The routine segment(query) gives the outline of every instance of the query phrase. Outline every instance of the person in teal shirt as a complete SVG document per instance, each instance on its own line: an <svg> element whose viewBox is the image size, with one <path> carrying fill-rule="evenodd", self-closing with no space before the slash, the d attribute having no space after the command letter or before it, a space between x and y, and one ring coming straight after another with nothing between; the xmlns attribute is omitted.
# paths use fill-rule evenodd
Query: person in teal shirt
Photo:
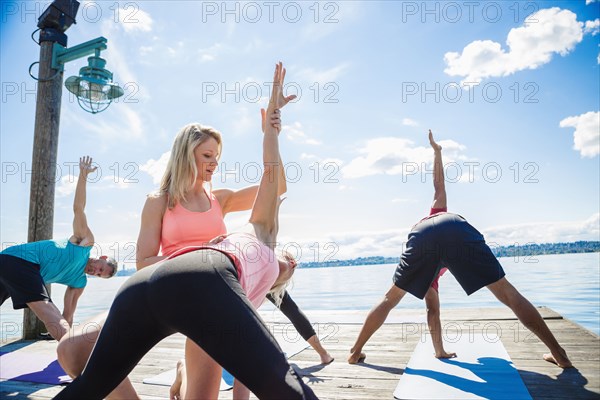
<svg viewBox="0 0 600 400"><path fill-rule="evenodd" d="M117 265L114 259L104 256L97 258L90 258L90 252L94 243L94 237L87 223L85 212L87 175L96 170L90 157L81 157L79 165L80 169L73 206L74 215L73 226L73 234L70 238L62 240L47 240L12 246L0 252L0 305L9 298L13 299L13 309L30 308L44 324L53 338L59 340L69 329L73 322L73 317L77 303L87 283L87 275L110 278L117 272ZM67 286L64 299L64 307L62 315L52 301L44 285L57 282Z"/></svg>

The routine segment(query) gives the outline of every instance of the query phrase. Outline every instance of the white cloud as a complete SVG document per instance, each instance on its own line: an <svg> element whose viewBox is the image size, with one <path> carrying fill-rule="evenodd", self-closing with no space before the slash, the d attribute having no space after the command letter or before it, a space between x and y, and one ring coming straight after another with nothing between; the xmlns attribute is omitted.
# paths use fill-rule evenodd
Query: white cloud
<svg viewBox="0 0 600 400"><path fill-rule="evenodd" d="M430 147L416 146L411 140L394 137L381 137L368 140L363 148L359 150L360 155L349 162L342 170L342 175L346 178L358 178L366 176L381 174L395 175L402 174L412 174L417 172L424 166L431 164L433 159L433 153ZM468 160L462 153L466 150L465 146L451 140L439 141L444 150L444 159L446 163L458 160Z"/></svg>
<svg viewBox="0 0 600 400"><path fill-rule="evenodd" d="M108 189L119 189L117 190L130 189L132 184L133 183L137 183L133 181L133 178L131 182L129 182L127 177L111 176L107 176L101 179L101 185L93 185L93 190L104 191Z"/></svg>
<svg viewBox="0 0 600 400"><path fill-rule="evenodd" d="M322 84L331 83L335 83L339 77L343 74L345 70L349 67L349 63L343 63L339 65L325 70L317 70L313 68L306 68L301 70L293 75L300 77L299 78L311 83L318 83Z"/></svg>
<svg viewBox="0 0 600 400"><path fill-rule="evenodd" d="M410 227L403 229L398 229L371 231L339 232L303 239L283 237L277 241L284 247L293 253L298 252L301 256L297 261L304 262L321 261L373 256L388 256L397 257L402 253ZM282 220L282 225L286 222Z"/></svg>
<svg viewBox="0 0 600 400"><path fill-rule="evenodd" d="M593 20L586 21L584 27L584 33L586 34L590 34L594 36L599 33L600 29L600 19L596 18L598 19L591 21Z"/></svg>
<svg viewBox="0 0 600 400"><path fill-rule="evenodd" d="M125 179L117 179L113 176L106 176L102 177L102 172L100 168L95 172L91 173L88 177L88 185L87 187L88 193L94 191L101 191L103 192L110 189L131 189L131 183L127 183ZM60 181L56 185L55 191L57 198L69 197L75 193L78 177L67 173L67 175L61 177ZM100 212L102 210L96 210Z"/></svg>
<svg viewBox="0 0 600 400"><path fill-rule="evenodd" d="M336 158L335 158L329 157L331 158L326 158L322 160L321 159L321 164L325 165L328 164L334 164L338 166L340 166L344 163L343 160Z"/></svg>
<svg viewBox="0 0 600 400"><path fill-rule="evenodd" d="M346 2L327 2L315 3L315 5L310 7L312 10L305 10L311 13L311 21L316 23L310 23L305 25L301 32L301 38L306 41L315 42L320 42L326 37L337 31L342 26L348 26L360 17L365 15L365 11L361 9L362 5L360 2L344 1ZM290 10L290 17L294 14Z"/></svg>
<svg viewBox="0 0 600 400"><path fill-rule="evenodd" d="M374 256L399 257L404 249L411 226L401 229L378 230L372 231L362 230L351 232L334 232L308 238L289 237L281 237L279 242L291 251L301 249L301 262L322 261L326 258L330 260ZM596 213L584 221L563 222L529 223L524 224L496 226L485 229L478 228L484 235L489 246L534 243L572 242L582 240L599 240L600 214ZM281 215L282 226L290 226L294 221L290 215ZM317 253L315 243L320 247Z"/></svg>
<svg viewBox="0 0 600 400"><path fill-rule="evenodd" d="M199 60L202 63L207 62L214 61L227 49L220 43L216 43L208 48L200 49L198 50Z"/></svg>
<svg viewBox="0 0 600 400"><path fill-rule="evenodd" d="M98 143L104 147L116 140L125 141L139 140L144 138L144 124L140 115L132 108L126 104L119 103L110 105L107 111L92 118L86 113L82 111L65 113L65 121L71 128L76 127L78 131L91 135L98 139Z"/></svg>
<svg viewBox="0 0 600 400"><path fill-rule="evenodd" d="M586 0L586 5L588 5L596 1L597 0Z"/></svg>
<svg viewBox="0 0 600 400"><path fill-rule="evenodd" d="M529 223L525 224L497 226L482 230L488 244L507 245L534 243L538 244L560 242L570 242L582 240L599 240L600 230L600 213L596 213L587 219L582 221L562 222Z"/></svg>
<svg viewBox="0 0 600 400"><path fill-rule="evenodd" d="M261 127L260 124L260 115L256 109L254 109L252 115L248 107L243 106L236 109L236 114L237 114L232 123L233 128L232 132L236 135L241 135L248 134L254 132L260 132ZM233 87L232 85L227 87Z"/></svg>
<svg viewBox="0 0 600 400"><path fill-rule="evenodd" d="M574 149L579 151L582 157L587 157L591 158L600 154L600 112L591 112L591 111L581 115L568 117L560 121L560 127L575 127L574 138Z"/></svg>
<svg viewBox="0 0 600 400"><path fill-rule="evenodd" d="M132 59L130 51L124 50L120 46L121 40L112 40L109 41L105 56L107 60L107 68L113 72L114 80L117 83L125 90L125 95L119 99L122 101L126 98L137 101L149 100L149 92L147 88L143 88L140 81L134 72L134 68L130 67L130 62ZM105 20L100 28L103 36L117 39L122 34L111 20Z"/></svg>
<svg viewBox="0 0 600 400"><path fill-rule="evenodd" d="M395 198L390 201L393 203L417 203L417 199L411 198Z"/></svg>
<svg viewBox="0 0 600 400"><path fill-rule="evenodd" d="M154 52L154 48L151 46L140 46L140 48L139 50L142 57L153 53Z"/></svg>
<svg viewBox="0 0 600 400"><path fill-rule="evenodd" d="M510 29L506 42L509 51L504 50L500 43L489 40L476 40L466 46L460 54L456 52L447 52L444 57L447 67L444 72L451 76L464 76L463 82L479 82L488 77L507 76L519 71L529 69L535 69L549 62L555 52L563 56L569 53L583 39L583 23L577 21L577 15L570 11L555 7L548 9L543 9L529 17L522 27Z"/></svg>
<svg viewBox="0 0 600 400"><path fill-rule="evenodd" d="M66 197L72 195L75 191L78 177L69 174L62 177L58 183L55 188L55 193L58 198L62 197Z"/></svg>
<svg viewBox="0 0 600 400"><path fill-rule="evenodd" d="M412 119L408 118L403 118L402 121L402 125L408 126L415 127L419 126L419 123L416 121Z"/></svg>
<svg viewBox="0 0 600 400"><path fill-rule="evenodd" d="M118 13L121 24L126 33L130 33L138 31L143 32L151 32L153 25L153 20L149 14L139 8L139 5L137 5L133 8L129 9L119 8ZM131 4L137 4L136 2Z"/></svg>
<svg viewBox="0 0 600 400"><path fill-rule="evenodd" d="M252 38L244 47L243 52L246 53L252 53L263 50L265 48L265 44L261 39L257 38Z"/></svg>
<svg viewBox="0 0 600 400"><path fill-rule="evenodd" d="M140 165L140 170L145 172L149 174L152 178L154 184L159 184L165 171L171 152L167 151L160 156L158 160L151 159L141 166Z"/></svg>
<svg viewBox="0 0 600 400"><path fill-rule="evenodd" d="M308 136L304 131L301 123L296 122L291 125L284 125L282 128L282 132L285 132L287 138L293 142L304 144L313 145L320 145L321 142Z"/></svg>

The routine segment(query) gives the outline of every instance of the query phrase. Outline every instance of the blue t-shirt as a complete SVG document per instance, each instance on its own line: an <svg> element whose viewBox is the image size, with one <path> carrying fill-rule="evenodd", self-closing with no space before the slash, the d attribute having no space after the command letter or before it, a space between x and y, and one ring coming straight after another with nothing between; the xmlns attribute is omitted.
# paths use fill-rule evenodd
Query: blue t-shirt
<svg viewBox="0 0 600 400"><path fill-rule="evenodd" d="M53 283L58 283L67 285L74 288L82 288L86 286L87 282L87 278L84 270L90 255L92 246L84 247L76 245L67 239L59 241L49 240L27 243L10 247L0 253L13 256L40 265L40 273L45 284Z"/></svg>

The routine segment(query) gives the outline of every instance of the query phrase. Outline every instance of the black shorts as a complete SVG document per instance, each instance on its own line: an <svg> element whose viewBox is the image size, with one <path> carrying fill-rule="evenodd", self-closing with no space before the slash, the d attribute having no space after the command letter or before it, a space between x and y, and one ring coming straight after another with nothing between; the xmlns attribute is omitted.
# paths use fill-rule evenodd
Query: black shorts
<svg viewBox="0 0 600 400"><path fill-rule="evenodd" d="M442 266L448 268L468 295L472 294L481 288L497 281L502 278L505 274L500 264L485 242L483 235L458 214L445 213L424 220L415 225L409 234L406 249L403 253L393 279L395 285L422 300Z"/></svg>
<svg viewBox="0 0 600 400"><path fill-rule="evenodd" d="M37 301L51 301L40 272L40 265L10 255L0 254L0 306L8 297L12 298L13 308L18 309L27 308L27 303Z"/></svg>

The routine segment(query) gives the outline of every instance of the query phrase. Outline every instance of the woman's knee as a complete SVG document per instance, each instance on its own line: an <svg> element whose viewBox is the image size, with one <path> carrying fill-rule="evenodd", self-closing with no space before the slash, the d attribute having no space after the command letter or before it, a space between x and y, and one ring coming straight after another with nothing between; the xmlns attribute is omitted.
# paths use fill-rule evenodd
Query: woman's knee
<svg viewBox="0 0 600 400"><path fill-rule="evenodd" d="M73 378L79 375L82 371L85 364L84 363L83 367L79 361L79 354L77 350L77 346L73 344L73 339L69 338L70 334L68 333L62 338L57 347L57 358L59 363L66 373Z"/></svg>
<svg viewBox="0 0 600 400"><path fill-rule="evenodd" d="M77 328L72 328L69 332L62 337L57 348L57 357L60 364L67 373L72 377L78 376L82 372L93 349L99 334L100 329L91 328L84 331Z"/></svg>

